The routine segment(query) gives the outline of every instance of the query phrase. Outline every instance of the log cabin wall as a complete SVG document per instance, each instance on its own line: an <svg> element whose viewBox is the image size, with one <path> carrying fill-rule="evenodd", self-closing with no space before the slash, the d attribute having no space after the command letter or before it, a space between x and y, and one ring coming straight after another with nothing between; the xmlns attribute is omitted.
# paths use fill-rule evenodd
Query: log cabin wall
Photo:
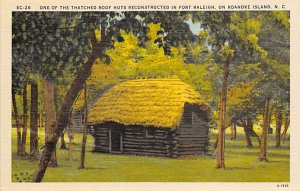
<svg viewBox="0 0 300 191"><path fill-rule="evenodd" d="M93 125L90 129L90 133L94 138L94 144L95 146L93 151L96 152L100 152L109 153L109 127L106 126L102 124L100 125Z"/></svg>
<svg viewBox="0 0 300 191"><path fill-rule="evenodd" d="M149 156L151 156L168 157L172 155L172 153L170 153L171 141L171 136L170 129L164 128L145 127L141 126L127 126L124 128L123 147L123 152L129 154Z"/></svg>
<svg viewBox="0 0 300 191"><path fill-rule="evenodd" d="M93 126L90 131L95 138L95 145L94 152L116 153L120 153L136 155L166 157L177 157L191 155L199 155L207 153L209 142L209 132L208 121L209 123L208 113L200 111L199 108L190 105L186 105L184 111L180 125L177 129L137 126L139 125L131 125L127 126L111 122L107 122Z"/></svg>
<svg viewBox="0 0 300 191"><path fill-rule="evenodd" d="M104 123L99 125L95 125L91 128L90 133L94 136L95 140L95 145L94 152L115 153L122 153L127 154L147 156L170 157L177 157L172 153L174 152L173 145L173 136L174 134L172 130L168 128L157 128L153 127L133 126L134 125L126 126L115 123ZM116 144L120 144L119 148L116 148ZM115 140L120 138L120 142ZM120 134L118 132L119 130Z"/></svg>
<svg viewBox="0 0 300 191"><path fill-rule="evenodd" d="M179 127L176 132L176 134L178 137L178 156L195 155L203 154L207 153L209 142L209 132L208 121L209 123L208 115L206 112L202 112L197 108L190 105L186 105L184 111L181 123Z"/></svg>

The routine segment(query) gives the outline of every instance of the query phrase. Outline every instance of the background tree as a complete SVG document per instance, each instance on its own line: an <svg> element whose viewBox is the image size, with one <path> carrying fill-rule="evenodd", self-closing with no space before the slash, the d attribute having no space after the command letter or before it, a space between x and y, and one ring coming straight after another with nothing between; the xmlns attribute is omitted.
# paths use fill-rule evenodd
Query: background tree
<svg viewBox="0 0 300 191"><path fill-rule="evenodd" d="M13 58L12 67L12 94L13 110L17 133L17 155L21 155L24 154L25 150L25 146L22 146L22 143L24 143L26 139L24 137L22 142L22 135L21 130L22 130L18 108L17 99L16 100L17 95L19 95L23 94L23 97L27 97L27 87L25 91L24 90L24 85L26 80L28 76L28 67L29 59L21 59L20 56L23 56L28 54L28 52L26 48L21 46L17 44L15 44L16 40L14 35L13 38L13 49L12 60ZM27 106L23 108L23 112L27 110ZM27 104L27 98L24 103ZM24 129L23 132L25 132Z"/></svg>
<svg viewBox="0 0 300 191"><path fill-rule="evenodd" d="M229 88L228 93L228 113L229 117L228 122L230 124L235 124L239 126L244 128L245 137L247 142L247 146L251 148L253 145L251 139L252 135L257 138L259 144L260 144L260 140L257 134L254 130L254 124L258 116L258 112L259 104L256 103L254 91L255 83L255 79L253 79L248 82L241 82ZM244 74L242 74L244 80L247 79ZM245 65L237 67L240 68L245 68ZM238 77L235 79L239 79ZM246 70L241 70L244 71Z"/></svg>
<svg viewBox="0 0 300 191"><path fill-rule="evenodd" d="M30 156L33 158L37 156L38 154L38 85L36 81L32 80L31 85L31 96L30 115Z"/></svg>
<svg viewBox="0 0 300 191"><path fill-rule="evenodd" d="M28 112L27 95L27 81L24 82L23 91L23 128L22 137L21 150L21 154L22 156L26 156L26 141L28 120L27 121L28 117Z"/></svg>
<svg viewBox="0 0 300 191"><path fill-rule="evenodd" d="M286 138L286 134L290 123L290 119L289 114L286 114L284 128L284 130L281 136L282 138L282 143L285 144Z"/></svg>
<svg viewBox="0 0 300 191"><path fill-rule="evenodd" d="M45 144L49 139L49 138L53 133L54 128L56 124L56 113L57 109L56 108L55 97L56 87L54 83L52 83L45 79L42 80L43 91L44 101L45 121ZM58 165L56 155L56 149L55 149L51 157L49 164L50 167L57 167Z"/></svg>
<svg viewBox="0 0 300 191"><path fill-rule="evenodd" d="M268 79L273 83L272 87L273 93L272 97L274 100L274 106L276 110L276 146L279 147L280 145L280 138L282 122L282 113L289 113L289 89L290 91L289 81L290 43L290 33L289 12L279 11L275 11L273 12L269 12L266 16L261 19L263 23L262 27L262 31L259 36L259 43L264 49L268 51L268 58L274 61L269 62L272 66L269 69L269 74L273 76ZM276 28L276 30L273 29Z"/></svg>
<svg viewBox="0 0 300 191"><path fill-rule="evenodd" d="M225 145L224 147L226 122L227 90L229 83L230 69L241 63L254 63L259 60L264 58L266 56L266 52L258 45L258 36L260 29L260 23L256 16L250 12L205 12L203 13L195 13L194 16L196 20L201 21L202 24L212 37L213 41L211 42L211 46L214 53L216 62L222 65L223 72L220 86L220 99L218 141L218 151L217 168L225 168L224 155Z"/></svg>

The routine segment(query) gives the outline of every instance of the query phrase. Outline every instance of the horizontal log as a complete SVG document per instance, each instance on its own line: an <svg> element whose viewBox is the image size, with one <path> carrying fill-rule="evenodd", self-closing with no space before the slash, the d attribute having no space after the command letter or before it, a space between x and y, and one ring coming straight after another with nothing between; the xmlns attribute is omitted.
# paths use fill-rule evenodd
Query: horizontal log
<svg viewBox="0 0 300 191"><path fill-rule="evenodd" d="M125 138L131 139L129 138L136 139L144 140L146 139L151 140L155 139L160 140L164 140L168 138L164 136L159 136L147 137L143 136L145 135L139 136L129 134L125 134L124 137Z"/></svg>
<svg viewBox="0 0 300 191"><path fill-rule="evenodd" d="M180 145L178 148L179 150L184 149L182 150L188 149L186 150L191 149L200 149L205 148L206 145L204 144L200 145Z"/></svg>
<svg viewBox="0 0 300 191"><path fill-rule="evenodd" d="M103 128L99 129L94 129L95 132L109 132L109 129Z"/></svg>
<svg viewBox="0 0 300 191"><path fill-rule="evenodd" d="M110 133L108 132L94 132L95 135L108 135Z"/></svg>
<svg viewBox="0 0 300 191"><path fill-rule="evenodd" d="M182 141L208 141L209 139L205 137L181 137L177 140Z"/></svg>
<svg viewBox="0 0 300 191"><path fill-rule="evenodd" d="M195 147L201 147L202 148L208 146L206 143L200 143L196 144L181 144L177 147L180 148L189 148L192 147L190 148Z"/></svg>
<svg viewBox="0 0 300 191"><path fill-rule="evenodd" d="M160 157L164 157L169 156L167 154L159 153L144 153L133 151L128 151L130 152L126 152L126 154L136 155L141 156L153 156Z"/></svg>
<svg viewBox="0 0 300 191"><path fill-rule="evenodd" d="M204 144L204 146L208 145L207 142L181 142L180 141L179 146L189 146L187 145L194 146L203 146Z"/></svg>
<svg viewBox="0 0 300 191"><path fill-rule="evenodd" d="M132 133L126 132L125 131L124 136L128 136L139 137L144 137L144 133Z"/></svg>
<svg viewBox="0 0 300 191"><path fill-rule="evenodd" d="M165 145L144 145L128 144L124 144L123 147L125 149L129 149L129 148L133 149L144 150L166 150L165 147Z"/></svg>
<svg viewBox="0 0 300 191"><path fill-rule="evenodd" d="M108 132L109 130L109 128L94 128L94 131L97 132Z"/></svg>
<svg viewBox="0 0 300 191"><path fill-rule="evenodd" d="M196 139L182 140L182 139L177 142L180 144L197 144L208 143L208 141L206 140L201 140L197 139L196 141Z"/></svg>
<svg viewBox="0 0 300 191"><path fill-rule="evenodd" d="M124 148L124 150L122 151L127 152L133 152L142 153L140 154L145 153L160 154L164 154L167 152L164 150L154 150L150 149L152 150L148 149L147 150L132 148Z"/></svg>
<svg viewBox="0 0 300 191"><path fill-rule="evenodd" d="M108 140L104 140L103 139L95 141L95 144L105 144L103 143L108 144L109 141Z"/></svg>
<svg viewBox="0 0 300 191"><path fill-rule="evenodd" d="M132 140L124 139L123 142L126 143L131 144L148 145L171 145L172 143L171 141L161 140L154 140L156 139L150 140L143 140L145 141L140 140L136 140L130 139Z"/></svg>
<svg viewBox="0 0 300 191"><path fill-rule="evenodd" d="M103 144L108 145L108 141L99 141L95 142L95 144Z"/></svg>
<svg viewBox="0 0 300 191"><path fill-rule="evenodd" d="M152 139L152 140L150 139L144 140L128 139L123 139L124 144L125 143L132 144L130 143L135 144L171 144L171 141L161 140Z"/></svg>
<svg viewBox="0 0 300 191"><path fill-rule="evenodd" d="M164 148L168 145L166 144L152 144L154 143L148 144L143 144L129 143L125 143L124 142L123 147L134 148L147 148L145 147L153 148L155 147L160 148ZM170 144L169 147L171 146Z"/></svg>
<svg viewBox="0 0 300 191"><path fill-rule="evenodd" d="M108 139L98 139L96 138L94 142L97 143L108 143Z"/></svg>
<svg viewBox="0 0 300 191"><path fill-rule="evenodd" d="M110 146L106 144L98 144L96 145L95 146L95 147L99 147L108 148Z"/></svg>
<svg viewBox="0 0 300 191"><path fill-rule="evenodd" d="M108 137L109 136L108 133L106 134L95 134L96 137Z"/></svg>

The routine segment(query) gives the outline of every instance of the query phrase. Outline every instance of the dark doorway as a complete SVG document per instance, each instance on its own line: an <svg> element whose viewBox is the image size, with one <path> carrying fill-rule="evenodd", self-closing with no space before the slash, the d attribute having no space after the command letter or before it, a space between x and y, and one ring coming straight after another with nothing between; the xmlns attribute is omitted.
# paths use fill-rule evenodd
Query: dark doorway
<svg viewBox="0 0 300 191"><path fill-rule="evenodd" d="M120 152L121 150L121 141L122 135L121 128L119 127L112 127L111 130L111 151L114 152Z"/></svg>

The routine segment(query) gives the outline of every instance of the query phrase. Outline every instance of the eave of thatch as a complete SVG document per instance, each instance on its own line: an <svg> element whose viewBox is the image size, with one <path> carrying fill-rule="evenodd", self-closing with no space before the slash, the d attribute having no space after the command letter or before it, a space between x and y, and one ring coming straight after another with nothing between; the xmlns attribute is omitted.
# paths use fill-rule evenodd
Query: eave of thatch
<svg viewBox="0 0 300 191"><path fill-rule="evenodd" d="M203 97L190 86L177 79L160 78L162 79L143 79L128 81L116 85L98 99L89 111L88 120L90 124L97 124L110 121L111 122L115 122L126 125L138 125L160 127L171 128L175 128L179 126L184 108L184 104L198 105L202 110L206 110L208 107Z"/></svg>

